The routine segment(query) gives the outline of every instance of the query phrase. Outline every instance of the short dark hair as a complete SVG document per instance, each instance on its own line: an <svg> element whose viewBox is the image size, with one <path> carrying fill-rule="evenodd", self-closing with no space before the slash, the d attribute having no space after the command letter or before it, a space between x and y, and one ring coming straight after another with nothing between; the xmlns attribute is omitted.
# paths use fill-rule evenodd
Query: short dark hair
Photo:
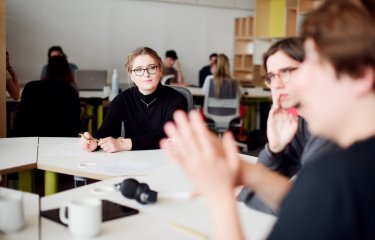
<svg viewBox="0 0 375 240"><path fill-rule="evenodd" d="M57 81L61 81L65 82L71 85L74 81L69 65L69 64L64 56L55 56L50 58L47 67L47 71L44 80Z"/></svg>
<svg viewBox="0 0 375 240"><path fill-rule="evenodd" d="M217 53L212 53L211 55L210 53L209 59L213 58L211 57L216 57L217 59L218 55Z"/></svg>
<svg viewBox="0 0 375 240"><path fill-rule="evenodd" d="M273 44L263 56L263 65L265 70L267 71L267 61L269 57L273 55L280 50L283 52L288 56L293 59L299 62L303 62L303 61L305 57L303 45L303 41L301 38L295 37L289 37L291 38L286 38L278 41Z"/></svg>
<svg viewBox="0 0 375 240"><path fill-rule="evenodd" d="M178 59L176 52L173 50L169 50L167 51L166 52L165 57L168 57L173 59L176 60Z"/></svg>
<svg viewBox="0 0 375 240"><path fill-rule="evenodd" d="M51 53L54 51L58 51L61 52L64 57L66 57L64 51L63 53L63 49L59 46L55 45L55 46L50 47L48 51L48 59L52 58L51 57Z"/></svg>

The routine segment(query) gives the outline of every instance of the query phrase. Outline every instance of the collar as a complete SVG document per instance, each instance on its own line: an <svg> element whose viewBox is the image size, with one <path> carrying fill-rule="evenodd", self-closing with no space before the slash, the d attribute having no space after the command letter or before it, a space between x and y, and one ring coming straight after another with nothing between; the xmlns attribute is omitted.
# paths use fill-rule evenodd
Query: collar
<svg viewBox="0 0 375 240"><path fill-rule="evenodd" d="M162 87L162 85L159 81L159 83L156 90L152 93L147 95L143 95L139 90L138 87L135 87L135 93L138 98L143 100L144 102L148 103L152 101L156 98L159 98Z"/></svg>

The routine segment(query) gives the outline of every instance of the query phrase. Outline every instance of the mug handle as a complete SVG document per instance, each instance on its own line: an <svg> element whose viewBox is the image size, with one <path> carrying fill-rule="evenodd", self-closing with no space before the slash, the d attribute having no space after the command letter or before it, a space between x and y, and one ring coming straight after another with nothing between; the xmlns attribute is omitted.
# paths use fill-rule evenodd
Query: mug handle
<svg viewBox="0 0 375 240"><path fill-rule="evenodd" d="M63 221L63 223L68 225L69 219L67 218L65 212L66 214L66 211L68 208L69 203L67 202L65 203L60 207L59 212L59 217L61 221L62 223Z"/></svg>

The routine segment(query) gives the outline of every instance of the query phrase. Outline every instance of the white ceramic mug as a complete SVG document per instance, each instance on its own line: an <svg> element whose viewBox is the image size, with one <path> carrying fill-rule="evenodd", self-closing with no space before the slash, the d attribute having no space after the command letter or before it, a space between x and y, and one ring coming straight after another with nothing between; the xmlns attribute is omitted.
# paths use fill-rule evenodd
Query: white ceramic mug
<svg viewBox="0 0 375 240"><path fill-rule="evenodd" d="M6 234L9 233L13 233L21 230L24 225L24 219L23 200L22 202L23 197L22 193L18 192L8 192L6 193L1 193L0 198L0 231Z"/></svg>
<svg viewBox="0 0 375 240"><path fill-rule="evenodd" d="M59 213L60 220L64 223L68 225L68 229L73 236L80 237L94 237L98 235L100 231L102 219L102 203L100 199L88 198L82 199L74 200L67 202L60 208ZM66 217L66 211L68 211L68 217Z"/></svg>

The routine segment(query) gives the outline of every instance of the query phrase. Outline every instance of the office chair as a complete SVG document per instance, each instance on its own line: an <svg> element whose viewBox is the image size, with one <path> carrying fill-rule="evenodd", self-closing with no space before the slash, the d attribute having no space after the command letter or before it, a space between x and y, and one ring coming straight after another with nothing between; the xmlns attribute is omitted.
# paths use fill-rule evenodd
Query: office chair
<svg viewBox="0 0 375 240"><path fill-rule="evenodd" d="M194 105L193 98L193 97L189 89L183 87L173 86L168 86L174 89L180 93L186 98L188 105L188 111L191 111L192 110Z"/></svg>
<svg viewBox="0 0 375 240"><path fill-rule="evenodd" d="M231 122L239 120L240 116L240 95L238 89L238 84L235 80L227 81L223 81L223 84L220 90L219 96L215 96L214 84L212 75L206 77L206 79L202 90L205 96L204 100L203 109L203 113L205 117L213 121L212 127L214 131L220 134L229 129Z"/></svg>
<svg viewBox="0 0 375 240"><path fill-rule="evenodd" d="M170 75L166 75L162 77L161 82L163 85L169 85L171 81L175 76L176 75L171 74Z"/></svg>
<svg viewBox="0 0 375 240"><path fill-rule="evenodd" d="M203 107L203 113L208 123L208 127L212 129L220 138L224 132L230 129L230 127L241 127L240 108L240 99L241 95L239 89L238 82L235 80L223 81L220 91L218 96L215 95L215 88L212 75L207 76L202 89L205 97ZM237 144L243 151L247 152L247 145L242 143L237 142Z"/></svg>

